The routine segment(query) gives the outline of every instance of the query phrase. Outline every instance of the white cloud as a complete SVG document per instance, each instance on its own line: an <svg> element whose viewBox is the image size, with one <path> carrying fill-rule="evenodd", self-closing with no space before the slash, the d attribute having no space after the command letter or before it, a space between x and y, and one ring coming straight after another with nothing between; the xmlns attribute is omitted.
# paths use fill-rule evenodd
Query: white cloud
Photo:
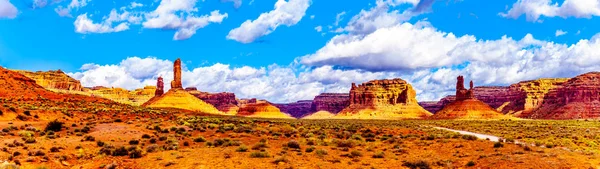
<svg viewBox="0 0 600 169"><path fill-rule="evenodd" d="M227 39L231 39L243 43L250 43L258 38L269 34L273 32L278 27L282 25L288 26L292 26L298 23L304 16L306 11L310 5L311 1L309 0L278 0L274 6L274 10L266 13L262 13L258 18L252 21L251 20L247 20L239 27L231 30L227 36Z"/></svg>
<svg viewBox="0 0 600 169"><path fill-rule="evenodd" d="M135 24L139 24L142 19L141 14L134 14L127 11L123 11L122 13L118 13L116 9L112 9L109 15L104 17L102 23L95 23L88 17L87 13L78 16L74 23L75 27L75 32L84 34L91 33L104 33L119 32L123 31L128 30L131 23ZM116 25L113 23L118 23Z"/></svg>
<svg viewBox="0 0 600 169"><path fill-rule="evenodd" d="M109 22L95 23L90 19L87 17L87 13L78 16L74 23L75 28L75 32L84 34L91 33L107 33L124 31L129 29L129 24L125 22L119 24L114 27L113 28L112 22Z"/></svg>
<svg viewBox="0 0 600 169"><path fill-rule="evenodd" d="M568 33L569 32L564 31L559 29L559 30L556 31L555 35L556 37L564 35Z"/></svg>
<svg viewBox="0 0 600 169"><path fill-rule="evenodd" d="M135 2L131 2L130 7L131 9L139 7L143 7L144 5L140 3Z"/></svg>
<svg viewBox="0 0 600 169"><path fill-rule="evenodd" d="M211 23L221 23L223 19L228 17L228 13L221 13L217 10L211 12L210 15L195 16L193 12L197 12L198 10L195 6L197 0L182 0L178 1L174 0L163 0L155 10L147 14L146 15L146 21L142 24L144 28L176 29L177 30L173 38L175 40L180 40L187 39L194 35L197 29L203 28Z"/></svg>
<svg viewBox="0 0 600 169"><path fill-rule="evenodd" d="M67 7L59 6L56 8L55 9L55 13L56 11L58 15L62 17L72 17L71 12L74 9L78 9L87 6L88 2L92 1L90 0L71 0L71 1Z"/></svg>
<svg viewBox="0 0 600 169"><path fill-rule="evenodd" d="M322 30L322 26L316 26L315 29L317 32L321 32Z"/></svg>
<svg viewBox="0 0 600 169"><path fill-rule="evenodd" d="M312 15L311 14L310 19L314 19L315 17L315 15Z"/></svg>
<svg viewBox="0 0 600 169"><path fill-rule="evenodd" d="M12 4L11 4L9 0L0 0L0 18L7 18L12 19L16 17L18 13L18 11L16 7Z"/></svg>
<svg viewBox="0 0 600 169"><path fill-rule="evenodd" d="M556 2L552 2L552 0L519 0L512 5L512 8L505 13L500 13L501 16L514 19L518 18L522 15L526 15L526 20L531 21L537 21L541 16L550 17L559 17L566 18L570 17L581 18L590 18L593 16L600 16L600 1L596 0L566 0L560 5Z"/></svg>
<svg viewBox="0 0 600 169"><path fill-rule="evenodd" d="M342 17L347 13L344 11L340 13L339 12L336 16L336 19L334 23L334 26L338 26L340 21L344 18Z"/></svg>
<svg viewBox="0 0 600 169"><path fill-rule="evenodd" d="M415 8L419 4L420 0L376 0L376 6L375 6L368 10L361 10L361 12L353 17L352 18L344 29L352 34L362 34L362 35L371 33L380 28L384 28L389 27L408 20L414 16L420 14L420 12L415 13L413 10L406 10L401 13L397 10L390 11L390 8L396 6L404 4L412 4Z"/></svg>

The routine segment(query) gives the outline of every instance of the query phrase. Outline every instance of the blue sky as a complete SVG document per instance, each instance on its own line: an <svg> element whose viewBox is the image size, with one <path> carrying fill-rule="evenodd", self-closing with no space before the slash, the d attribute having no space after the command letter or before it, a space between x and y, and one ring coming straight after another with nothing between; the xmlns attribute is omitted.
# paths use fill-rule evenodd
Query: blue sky
<svg viewBox="0 0 600 169"><path fill-rule="evenodd" d="M363 82L372 78L384 78L401 77L413 83L421 100L433 100L451 92L453 78L458 74L464 74L483 85L505 85L523 80L542 77L571 76L588 71L598 70L592 63L600 62L600 49L593 38L600 31L600 3L596 0L570 0L569 4L564 1L536 0L539 8L550 7L545 11L525 8L530 1L512 0L479 1L473 0L438 0L427 6L433 0L375 0L353 1L331 0L233 0L242 3L236 7L233 2L218 0L139 0L129 1L67 0L0 0L0 25L0 65L11 69L40 70L61 69L82 81L86 85L107 85L129 88L151 85L158 74L168 76L169 69L152 69L139 76L127 71L137 82L133 83L108 79L105 71L92 76L90 69L81 69L83 65L109 66L113 65L129 70L123 63L134 57L153 60L150 64L182 58L189 72L211 69L223 65L227 66L224 79L208 83L189 80L188 84L210 92L229 91L245 97L255 97L283 102L311 98L321 92L345 92L351 82ZM109 31L102 32L89 26L86 31L77 31L77 21L83 15L97 26L104 22L114 8L118 14L128 13L135 18L113 21ZM184 27L185 18L214 15L222 18L204 18L207 24L201 23L194 34L187 38L175 38L176 32ZM161 5L181 8L170 12L182 19L179 26L168 26L159 9ZM278 86L268 85L280 81L274 76L278 71L291 72L290 83ZM267 85L250 87L244 83L225 87L222 83L235 83L241 79L248 81L267 81ZM126 23L129 29L114 31L119 23ZM58 10L67 8L69 16L60 16ZM299 86L299 90L308 90L306 94L291 94ZM358 26L373 26L371 30L357 30ZM447 44L455 44L442 51L435 51ZM247 27L241 26L247 20L255 22ZM260 20L262 14L267 19L269 11L273 13L270 19ZM148 24L153 18L158 26ZM554 68L542 68L549 65L558 65ZM283 91L270 92L259 88ZM143 6L133 8L132 2ZM258 37L247 41L241 38ZM284 4L277 10L276 3ZM240 29L235 35L233 29ZM416 7L424 7L421 12ZM374 39L370 43L364 39ZM577 44L582 40L588 42Z"/></svg>

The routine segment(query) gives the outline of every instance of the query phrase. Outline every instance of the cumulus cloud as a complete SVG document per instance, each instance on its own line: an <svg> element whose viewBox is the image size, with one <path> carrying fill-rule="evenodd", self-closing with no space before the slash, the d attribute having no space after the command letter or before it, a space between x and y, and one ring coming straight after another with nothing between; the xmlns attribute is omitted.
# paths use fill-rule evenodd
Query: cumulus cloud
<svg viewBox="0 0 600 169"><path fill-rule="evenodd" d="M34 0L32 6L33 9L40 8L42 8L46 6L48 2L47 0Z"/></svg>
<svg viewBox="0 0 600 169"><path fill-rule="evenodd" d="M322 30L322 26L317 26L314 28L317 32L321 32Z"/></svg>
<svg viewBox="0 0 600 169"><path fill-rule="evenodd" d="M361 12L351 18L344 30L352 34L358 34L363 35L371 33L380 28L384 28L396 25L396 24L404 22L417 15L421 14L425 9L429 9L426 5L431 5L433 2L430 4L422 4L420 0L376 0L376 5L368 10L361 10ZM414 7L410 10L406 10L402 12L395 10L390 11L391 7L394 7L403 4L412 4ZM418 10L416 7L423 8Z"/></svg>
<svg viewBox="0 0 600 169"><path fill-rule="evenodd" d="M135 2L131 2L130 7L131 9L139 7L143 7L144 5L140 3Z"/></svg>
<svg viewBox="0 0 600 169"><path fill-rule="evenodd" d="M294 67L274 65L258 68L246 66L238 67L218 63L213 65L188 69L186 65L182 65L182 84L187 87L197 87L200 91L215 92L234 92L238 98L257 98L279 103L310 99L323 92L349 92L351 82L363 82L373 79L393 77L394 73L374 72L366 72L358 70L337 70L330 66L325 66L313 69L299 69ZM129 89L141 88L147 85L155 85L157 79L160 75L164 78L166 90L170 87L168 83L173 79L173 63L169 60L158 59L154 57L141 58L137 57L129 57L118 64L100 65L91 63L83 65L79 71L67 74L81 81L82 85L88 87L95 86L118 87Z"/></svg>
<svg viewBox="0 0 600 169"><path fill-rule="evenodd" d="M526 20L531 21L537 21L541 16L548 17L559 17L566 18L570 17L581 18L590 18L593 16L600 16L600 1L596 0L566 0L560 5L556 2L552 2L552 0L519 0L512 5L512 7L505 13L500 13L499 15L507 18L511 18L515 19L520 17L522 15L526 15Z"/></svg>
<svg viewBox="0 0 600 169"><path fill-rule="evenodd" d="M75 32L84 34L91 33L104 33L119 32L124 31L129 29L130 23L140 23L141 19L141 14L133 14L127 11L123 11L122 13L118 13L116 9L112 9L109 15L104 17L102 23L95 23L89 18L87 13L79 15L74 23L75 28ZM116 25L113 23L118 23Z"/></svg>
<svg viewBox="0 0 600 169"><path fill-rule="evenodd" d="M228 17L228 13L221 13L217 10L211 12L210 15L197 16L193 13L199 11L195 6L197 0L182 0L178 1L174 0L162 0L159 6L153 11L146 14L146 21L142 24L144 28L149 28L172 29L177 30L173 38L175 40L182 40L187 39L194 35L198 29L202 28L212 23L221 23L224 19Z"/></svg>
<svg viewBox="0 0 600 169"><path fill-rule="evenodd" d="M11 4L9 0L0 0L0 18L5 18L12 19L16 17L18 13L18 11L16 7L12 4Z"/></svg>
<svg viewBox="0 0 600 169"><path fill-rule="evenodd" d="M559 29L559 30L556 31L555 35L556 37L564 35L568 33L569 32L564 31Z"/></svg>
<svg viewBox="0 0 600 169"><path fill-rule="evenodd" d="M228 39L234 40L243 43L250 43L258 38L269 34L273 32L278 27L282 25L288 26L292 26L297 24L304 16L306 11L311 4L311 0L278 0L274 6L274 10L270 11L266 13L262 13L258 18L252 21L248 20L242 23L240 27L231 30L227 36L227 40Z"/></svg>

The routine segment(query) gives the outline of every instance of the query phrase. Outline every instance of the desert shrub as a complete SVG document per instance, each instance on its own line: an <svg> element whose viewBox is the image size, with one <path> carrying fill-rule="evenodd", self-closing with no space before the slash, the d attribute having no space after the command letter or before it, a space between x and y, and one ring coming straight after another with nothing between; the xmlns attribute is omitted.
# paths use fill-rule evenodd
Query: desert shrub
<svg viewBox="0 0 600 169"><path fill-rule="evenodd" d="M31 115L30 111L27 110L22 113L25 114L27 116L31 116Z"/></svg>
<svg viewBox="0 0 600 169"><path fill-rule="evenodd" d="M131 145L138 145L139 144L139 140L133 139L134 140L130 140L129 143Z"/></svg>
<svg viewBox="0 0 600 169"><path fill-rule="evenodd" d="M58 152L61 150L57 147L51 147L50 150L50 152Z"/></svg>
<svg viewBox="0 0 600 169"><path fill-rule="evenodd" d="M352 158L355 157L361 157L362 155L362 153L361 152L357 150L352 150L354 151L351 151L350 155L348 156Z"/></svg>
<svg viewBox="0 0 600 169"><path fill-rule="evenodd" d="M363 137L361 135L357 134L353 134L351 137L351 139L360 141L364 141Z"/></svg>
<svg viewBox="0 0 600 169"><path fill-rule="evenodd" d="M300 149L300 145L297 141L293 140L292 140L287 143L287 147L296 149Z"/></svg>
<svg viewBox="0 0 600 169"><path fill-rule="evenodd" d="M24 121L25 121L29 118L28 117L20 114L18 114L16 118L19 120Z"/></svg>
<svg viewBox="0 0 600 169"><path fill-rule="evenodd" d="M234 126L236 125L229 123L222 126L222 128L223 130L228 131L232 130L236 127Z"/></svg>
<svg viewBox="0 0 600 169"><path fill-rule="evenodd" d="M104 142L99 140L99 141L96 142L97 146L100 147L104 146L106 144Z"/></svg>
<svg viewBox="0 0 600 169"><path fill-rule="evenodd" d="M548 148L553 148L554 146L554 144L552 143L546 143L545 147Z"/></svg>
<svg viewBox="0 0 600 169"><path fill-rule="evenodd" d="M336 142L335 140L335 145L336 143L337 147L344 148L344 147L346 148L350 148L354 147L354 143L350 140L337 140Z"/></svg>
<svg viewBox="0 0 600 169"><path fill-rule="evenodd" d="M526 151L532 151L532 150L529 146L525 146L524 149Z"/></svg>
<svg viewBox="0 0 600 169"><path fill-rule="evenodd" d="M471 135L462 135L462 138L466 140L472 140L470 141L474 140L476 140L479 139L475 136Z"/></svg>
<svg viewBox="0 0 600 169"><path fill-rule="evenodd" d="M34 137L29 137L24 139L25 143L32 144L30 143L35 143L36 141Z"/></svg>
<svg viewBox="0 0 600 169"><path fill-rule="evenodd" d="M264 152L256 151L257 152L252 152L250 155L251 158L269 158L270 156L268 152Z"/></svg>
<svg viewBox="0 0 600 169"><path fill-rule="evenodd" d="M141 148L137 147L130 147L128 154L130 158L141 158L143 155L143 150Z"/></svg>
<svg viewBox="0 0 600 169"><path fill-rule="evenodd" d="M197 142L205 142L206 140L204 137L200 136L197 137L193 139L195 140L192 141Z"/></svg>
<svg viewBox="0 0 600 169"><path fill-rule="evenodd" d="M127 156L129 153L127 149L124 146L120 146L122 147L117 148L112 152L112 156Z"/></svg>
<svg viewBox="0 0 600 169"><path fill-rule="evenodd" d="M146 146L146 151L149 153L156 152L158 151L160 147L156 144L153 144L151 145L147 147Z"/></svg>
<svg viewBox="0 0 600 169"><path fill-rule="evenodd" d="M254 150L258 150L264 148L268 148L267 144L263 142L260 142L256 144L251 148Z"/></svg>
<svg viewBox="0 0 600 169"><path fill-rule="evenodd" d="M429 163L425 161L419 160L417 161L404 161L402 165L403 166L413 169L429 169L431 168Z"/></svg>
<svg viewBox="0 0 600 169"><path fill-rule="evenodd" d="M183 146L189 146L189 142L185 141L183 144Z"/></svg>
<svg viewBox="0 0 600 169"><path fill-rule="evenodd" d="M493 147L496 148L500 148L504 146L501 142L495 142Z"/></svg>
<svg viewBox="0 0 600 169"><path fill-rule="evenodd" d="M151 136L147 134L143 134L141 138L146 139L152 138L151 137Z"/></svg>
<svg viewBox="0 0 600 169"><path fill-rule="evenodd" d="M236 152L247 152L248 151L248 147L244 146L246 145L243 145L239 146L236 150Z"/></svg>
<svg viewBox="0 0 600 169"><path fill-rule="evenodd" d="M322 157L328 154L328 152L327 151L323 149L318 149L320 150L316 150L316 154L321 157Z"/></svg>
<svg viewBox="0 0 600 169"><path fill-rule="evenodd" d="M373 155L372 157L375 158L384 158L384 152L382 151L380 151L374 154Z"/></svg>
<svg viewBox="0 0 600 169"><path fill-rule="evenodd" d="M151 138L150 140L149 138L149 143L152 143L153 144L157 142L156 138Z"/></svg>
<svg viewBox="0 0 600 169"><path fill-rule="evenodd" d="M470 161L465 165L468 167L475 166L476 165L474 161Z"/></svg>
<svg viewBox="0 0 600 169"><path fill-rule="evenodd" d="M311 147L306 148L305 152L309 153L314 151L316 148L313 146L309 146Z"/></svg>
<svg viewBox="0 0 600 169"><path fill-rule="evenodd" d="M95 141L95 137L89 135L85 135L87 136L84 136L84 141L93 141L91 142Z"/></svg>
<svg viewBox="0 0 600 169"><path fill-rule="evenodd" d="M167 140L167 137L165 136L160 136L159 139L159 141L163 141Z"/></svg>
<svg viewBox="0 0 600 169"><path fill-rule="evenodd" d="M64 123L59 121L55 119L55 120L49 122L46 126L45 131L51 131L58 132L62 130L63 126Z"/></svg>
<svg viewBox="0 0 600 169"><path fill-rule="evenodd" d="M0 116L4 115L3 114L3 111L0 110Z"/></svg>

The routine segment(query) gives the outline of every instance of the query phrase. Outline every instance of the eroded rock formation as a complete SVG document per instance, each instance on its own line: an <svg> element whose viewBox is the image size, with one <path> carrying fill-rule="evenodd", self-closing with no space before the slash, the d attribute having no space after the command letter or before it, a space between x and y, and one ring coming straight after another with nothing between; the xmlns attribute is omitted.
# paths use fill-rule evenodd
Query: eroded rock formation
<svg viewBox="0 0 600 169"><path fill-rule="evenodd" d="M539 107L524 117L531 118L556 119L577 119L600 118L600 72L591 72L589 73L583 74L570 79L566 82L562 83L560 87L554 87L543 97L543 101Z"/></svg>
<svg viewBox="0 0 600 169"><path fill-rule="evenodd" d="M463 76L458 76L457 80L456 91L456 97L453 102L444 106L444 108L434 114L431 118L434 119L503 119L507 117L485 103L479 100L475 96L475 91L473 87L473 83L471 80L469 89L464 89L464 80Z"/></svg>
<svg viewBox="0 0 600 169"><path fill-rule="evenodd" d="M358 85L353 83L349 95L350 97L349 106L338 113L335 118L384 119L407 119L424 118L431 115L428 111L419 106L416 97L416 93L410 84L400 78L394 79L374 80Z"/></svg>
<svg viewBox="0 0 600 169"><path fill-rule="evenodd" d="M34 72L24 71L16 71L21 74L27 77L33 79L39 85L47 89L65 90L74 91L83 91L83 88L79 81L70 77L60 70L55 71L49 71L45 72L41 71Z"/></svg>
<svg viewBox="0 0 600 169"><path fill-rule="evenodd" d="M174 78L172 82L171 83L171 89L183 89L181 79L181 60L178 58L174 63L173 71L174 73Z"/></svg>
<svg viewBox="0 0 600 169"><path fill-rule="evenodd" d="M271 103L265 100L258 100L254 98L252 99L245 99L239 100L238 104L240 108L237 114L237 116L251 117L266 118L275 118L291 119L295 118L288 114L283 112L278 108Z"/></svg>
<svg viewBox="0 0 600 169"><path fill-rule="evenodd" d="M164 84L163 79L162 77L158 77L157 82L155 94L155 96L162 96L160 95L164 94Z"/></svg>
<svg viewBox="0 0 600 169"><path fill-rule="evenodd" d="M348 106L349 106L350 102L350 97L349 93L322 93L322 94L315 96L313 103L314 111L314 112L321 111L326 111L331 113L336 114Z"/></svg>
<svg viewBox="0 0 600 169"><path fill-rule="evenodd" d="M314 102L311 100L303 100L291 103L279 104L272 104L275 106L280 109L280 111L287 113L296 118L300 118L308 114L315 112L315 111L313 107Z"/></svg>

